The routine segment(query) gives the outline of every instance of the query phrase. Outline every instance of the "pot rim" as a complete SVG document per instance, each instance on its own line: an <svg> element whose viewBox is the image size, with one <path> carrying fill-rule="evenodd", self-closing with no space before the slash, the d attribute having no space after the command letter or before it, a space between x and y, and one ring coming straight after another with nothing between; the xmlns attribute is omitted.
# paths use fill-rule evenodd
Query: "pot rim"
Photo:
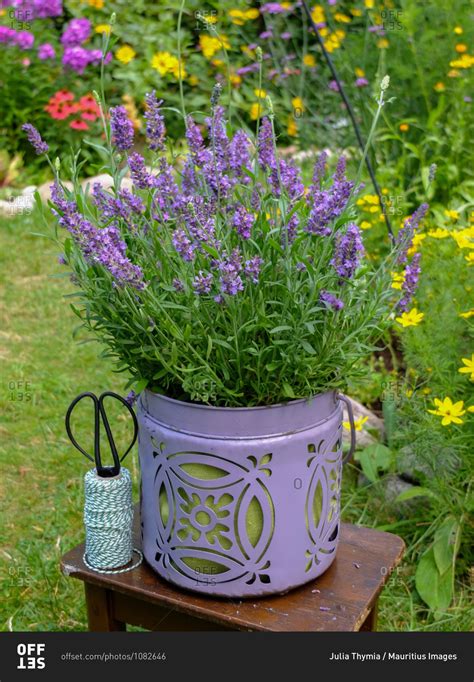
<svg viewBox="0 0 474 682"><path fill-rule="evenodd" d="M145 389L140 395L137 405L139 421L144 420L150 425L154 424L190 436L202 436L213 439L234 440L243 440L281 436L288 436L323 424L337 415L342 419L342 410L337 392L333 391L318 394L312 398L297 400L265 406L245 407L216 407L177 400Z"/></svg>

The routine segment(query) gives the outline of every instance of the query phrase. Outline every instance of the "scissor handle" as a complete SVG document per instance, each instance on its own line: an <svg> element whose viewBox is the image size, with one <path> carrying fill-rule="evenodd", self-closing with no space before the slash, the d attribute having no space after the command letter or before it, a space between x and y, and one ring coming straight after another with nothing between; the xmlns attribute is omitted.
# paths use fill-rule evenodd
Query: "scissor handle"
<svg viewBox="0 0 474 682"><path fill-rule="evenodd" d="M136 441L138 433L138 424L136 416L133 410L126 400L114 392L106 391L99 398L94 394L90 392L85 392L76 397L70 405L67 411L65 419L66 432L74 447L90 460L95 462L98 475L102 477L110 477L118 475L120 471L120 464L132 448ZM132 417L134 425L134 433L133 438L128 448L120 459L118 454L103 403L106 397L112 397L119 400L128 410ZM81 399L90 397L94 404L94 458L79 445L72 433L70 421L71 415L74 408ZM102 418L114 463L114 465L109 467L103 467L102 464L100 450L100 418Z"/></svg>

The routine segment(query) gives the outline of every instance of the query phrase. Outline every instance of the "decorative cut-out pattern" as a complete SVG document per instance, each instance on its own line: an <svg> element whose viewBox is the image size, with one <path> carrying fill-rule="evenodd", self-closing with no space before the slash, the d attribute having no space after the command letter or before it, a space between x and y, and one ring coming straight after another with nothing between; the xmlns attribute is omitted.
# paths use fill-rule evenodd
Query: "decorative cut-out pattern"
<svg viewBox="0 0 474 682"><path fill-rule="evenodd" d="M205 581L211 575L213 584L243 579L270 582L270 577L264 572L270 563L261 561L272 537L274 528L274 513L272 499L263 479L271 475L271 453L258 457L248 455L245 467L218 455L202 452L181 452L166 454L162 451L153 450L156 464L155 487L158 502L156 519L157 527L157 551L155 560L165 568L172 567L195 585L202 577Z"/></svg>

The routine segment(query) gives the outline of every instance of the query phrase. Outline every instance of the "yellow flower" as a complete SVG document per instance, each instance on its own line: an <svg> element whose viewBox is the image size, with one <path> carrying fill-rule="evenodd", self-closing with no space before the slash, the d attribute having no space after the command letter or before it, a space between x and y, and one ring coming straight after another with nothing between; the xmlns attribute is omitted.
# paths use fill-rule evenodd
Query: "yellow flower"
<svg viewBox="0 0 474 682"><path fill-rule="evenodd" d="M452 219L453 220L457 220L459 217L459 212L455 210L445 210L444 212L445 216Z"/></svg>
<svg viewBox="0 0 474 682"><path fill-rule="evenodd" d="M463 34L463 30L462 27L458 26L456 26L453 30L455 34L459 35Z"/></svg>
<svg viewBox="0 0 474 682"><path fill-rule="evenodd" d="M184 62L180 63L178 58L168 52L156 52L151 61L151 66L159 72L162 77L170 73L177 79L181 78L184 79L186 75L184 64Z"/></svg>
<svg viewBox="0 0 474 682"><path fill-rule="evenodd" d="M102 0L88 0L88 4L92 7L96 9L102 9L104 5L104 1Z"/></svg>
<svg viewBox="0 0 474 682"><path fill-rule="evenodd" d="M343 13L337 12L334 15L334 17L335 21L341 23L350 23L351 20L350 17Z"/></svg>
<svg viewBox="0 0 474 682"><path fill-rule="evenodd" d="M245 17L250 20L253 20L258 18L260 14L258 9L256 8L251 8L245 12Z"/></svg>
<svg viewBox="0 0 474 682"><path fill-rule="evenodd" d="M471 251L466 257L465 255L465 260L467 261L468 265L474 265L474 251Z"/></svg>
<svg viewBox="0 0 474 682"><path fill-rule="evenodd" d="M365 220L361 222L360 226L362 230L364 230L368 229L372 227L372 225L369 221Z"/></svg>
<svg viewBox="0 0 474 682"><path fill-rule="evenodd" d="M323 7L319 5L316 5L313 9L311 13L312 20L313 20L315 24L325 23L325 13Z"/></svg>
<svg viewBox="0 0 474 682"><path fill-rule="evenodd" d="M259 101L251 105L250 114L250 116L251 120L255 120L259 119L262 115L262 107Z"/></svg>
<svg viewBox="0 0 474 682"><path fill-rule="evenodd" d="M356 67L354 71L355 71L355 75L359 78L361 78L365 76L365 71L362 69L358 67Z"/></svg>
<svg viewBox="0 0 474 682"><path fill-rule="evenodd" d="M364 417L359 417L358 419L354 420L354 426L356 431L362 431L363 425L368 421L368 417L366 416ZM350 430L351 429L350 422L344 421L343 423L343 427L348 430Z"/></svg>
<svg viewBox="0 0 474 682"><path fill-rule="evenodd" d="M94 29L96 33L103 33L110 34L111 32L111 26L108 24L99 24Z"/></svg>
<svg viewBox="0 0 474 682"><path fill-rule="evenodd" d="M414 255L417 251L418 247L422 244L423 240L426 238L426 234L420 233L416 234L415 234L412 240L412 244L411 246L407 251L407 255L410 256Z"/></svg>
<svg viewBox="0 0 474 682"><path fill-rule="evenodd" d="M441 92L445 91L446 87L444 83L440 81L441 82L437 82L434 86L434 90L437 92Z"/></svg>
<svg viewBox="0 0 474 682"><path fill-rule="evenodd" d="M241 26L244 25L245 21L245 13L241 10L237 9L233 9L229 11L229 16L231 17L232 21L233 24Z"/></svg>
<svg viewBox="0 0 474 682"><path fill-rule="evenodd" d="M434 403L437 409L433 410L428 410L429 413L442 417L441 425L447 426L453 423L462 425L463 421L460 417L465 414L464 403L462 400L453 404L451 398L445 397L442 402L439 398L434 398Z"/></svg>
<svg viewBox="0 0 474 682"><path fill-rule="evenodd" d="M414 391L411 389L407 389L405 392L406 397L411 398L412 396Z"/></svg>
<svg viewBox="0 0 474 682"><path fill-rule="evenodd" d="M466 44L462 43L458 43L455 47L456 52L462 54L466 52L467 52L467 48Z"/></svg>
<svg viewBox="0 0 474 682"><path fill-rule="evenodd" d="M462 54L460 58L450 61L450 66L454 69L467 69L474 65L474 56L466 54ZM459 73L455 74L459 76Z"/></svg>
<svg viewBox="0 0 474 682"><path fill-rule="evenodd" d="M402 327L417 326L421 322L424 317L424 313L419 312L416 307L407 312L403 312L400 317L397 317L396 320Z"/></svg>
<svg viewBox="0 0 474 682"><path fill-rule="evenodd" d="M199 78L195 75L190 75L188 79L188 81L192 87L195 87L199 82Z"/></svg>
<svg viewBox="0 0 474 682"><path fill-rule="evenodd" d="M316 60L313 54L305 54L303 58L303 64L306 66L311 68L316 66Z"/></svg>
<svg viewBox="0 0 474 682"><path fill-rule="evenodd" d="M455 78L460 76L460 72L457 70L453 69L449 71L447 75L451 78Z"/></svg>
<svg viewBox="0 0 474 682"><path fill-rule="evenodd" d="M429 387L425 387L422 391L423 395L429 395L431 393L431 389Z"/></svg>
<svg viewBox="0 0 474 682"><path fill-rule="evenodd" d="M127 45L122 45L116 52L116 57L120 62L124 64L128 64L136 55L135 50L131 46Z"/></svg>
<svg viewBox="0 0 474 682"><path fill-rule="evenodd" d="M200 36L199 43L200 47L204 56L208 59L212 58L213 56L223 48L229 50L230 48L230 44L227 37L223 35L216 37L203 34Z"/></svg>
<svg viewBox="0 0 474 682"><path fill-rule="evenodd" d="M297 113L301 113L305 111L305 107L302 98L298 97L294 97L291 101L293 108L293 110L299 112Z"/></svg>
<svg viewBox="0 0 474 682"><path fill-rule="evenodd" d="M402 290L402 284L404 283L405 279L405 272L401 273L391 272L392 277L392 281L391 288L398 290Z"/></svg>
<svg viewBox="0 0 474 682"><path fill-rule="evenodd" d="M444 228L437 228L436 230L432 230L428 231L428 236L429 236L436 239L443 239L449 236L450 232Z"/></svg>
<svg viewBox="0 0 474 682"><path fill-rule="evenodd" d="M372 9L373 8L375 3L374 0L364 0L365 7L368 9Z"/></svg>
<svg viewBox="0 0 474 682"><path fill-rule="evenodd" d="M409 130L409 125L407 123L403 123L399 125L399 128L401 132L405 132Z"/></svg>
<svg viewBox="0 0 474 682"><path fill-rule="evenodd" d="M240 75L236 74L231 74L230 77L230 82L233 86L237 86L241 84L242 82L242 78Z"/></svg>
<svg viewBox="0 0 474 682"><path fill-rule="evenodd" d="M381 38L377 43L377 47L380 49L385 49L389 47L389 41L385 38Z"/></svg>
<svg viewBox="0 0 474 682"><path fill-rule="evenodd" d="M295 118L293 116L289 116L288 119L287 130L287 134L292 137L293 137L297 136L298 132L298 130Z"/></svg>
<svg viewBox="0 0 474 682"><path fill-rule="evenodd" d="M471 309L465 312L459 314L460 317L465 319L469 319L469 318L474 316L474 308L471 308Z"/></svg>
<svg viewBox="0 0 474 682"><path fill-rule="evenodd" d="M474 413L474 405L470 406L467 409L468 412L473 413Z"/></svg>
<svg viewBox="0 0 474 682"><path fill-rule="evenodd" d="M470 374L470 380L474 382L474 352L469 360L469 358L461 358L461 359L465 366L458 369L459 374L460 373L465 373Z"/></svg>
<svg viewBox="0 0 474 682"><path fill-rule="evenodd" d="M267 97L267 92L263 89L254 89L254 93L257 98L264 99Z"/></svg>
<svg viewBox="0 0 474 682"><path fill-rule="evenodd" d="M454 231L450 233L450 234L456 242L457 246L461 249L468 248L474 248L474 242L472 237L468 230L463 230L459 231Z"/></svg>
<svg viewBox="0 0 474 682"><path fill-rule="evenodd" d="M134 98L129 94L125 94L121 97L128 115L128 117L131 121L135 130L141 130L142 122L138 115L138 111L135 102Z"/></svg>
<svg viewBox="0 0 474 682"><path fill-rule="evenodd" d="M352 8L350 11L351 14L355 17L359 17L363 15L363 11L358 8Z"/></svg>

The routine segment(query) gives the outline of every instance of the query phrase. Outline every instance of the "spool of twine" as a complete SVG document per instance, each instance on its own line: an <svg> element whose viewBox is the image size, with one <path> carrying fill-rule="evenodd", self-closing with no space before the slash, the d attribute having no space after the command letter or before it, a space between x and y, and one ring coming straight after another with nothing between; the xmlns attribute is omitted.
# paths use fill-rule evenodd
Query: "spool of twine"
<svg viewBox="0 0 474 682"><path fill-rule="evenodd" d="M84 557L84 563L93 570L104 573L116 573L129 571L139 565L143 559L140 551L133 548L132 539L133 508L132 497L132 483L130 473L126 468L122 467L117 477L107 478L98 476L95 469L89 470L84 476L85 494L84 521L86 532L86 547ZM137 562L128 567L135 551L138 556Z"/></svg>

